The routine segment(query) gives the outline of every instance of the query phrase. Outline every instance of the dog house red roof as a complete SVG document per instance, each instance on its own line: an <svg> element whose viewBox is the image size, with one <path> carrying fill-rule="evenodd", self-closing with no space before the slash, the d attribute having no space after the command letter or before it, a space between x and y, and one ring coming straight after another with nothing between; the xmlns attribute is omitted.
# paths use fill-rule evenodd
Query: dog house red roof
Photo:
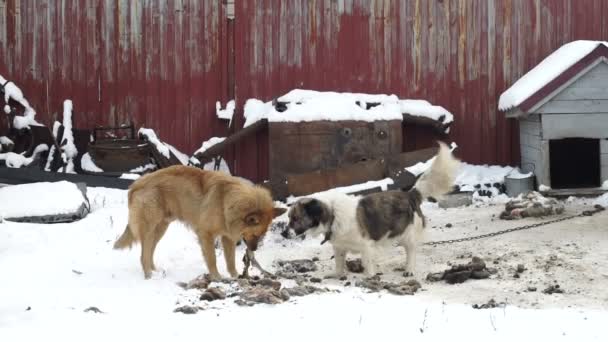
<svg viewBox="0 0 608 342"><path fill-rule="evenodd" d="M603 61L608 63L608 42L600 41L581 41L572 42L564 45L550 55L535 67L523 76L501 95L499 102L499 110L508 111L507 117L515 117L524 116L533 111L534 108L552 98L557 92L582 75L599 62Z"/></svg>

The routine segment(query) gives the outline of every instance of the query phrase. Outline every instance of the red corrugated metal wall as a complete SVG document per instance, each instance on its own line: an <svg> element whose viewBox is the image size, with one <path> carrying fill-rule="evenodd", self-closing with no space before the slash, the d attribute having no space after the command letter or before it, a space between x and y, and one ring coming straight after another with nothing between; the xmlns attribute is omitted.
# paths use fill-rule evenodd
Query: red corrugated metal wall
<svg viewBox="0 0 608 342"><path fill-rule="evenodd" d="M132 118L136 124L154 128L164 140L191 154L208 137L225 135L227 125L215 118L215 100L225 101L234 93L239 109L250 96L268 100L295 88L347 91L393 93L405 98L425 98L454 112L456 119L450 138L461 146L459 153L468 162L512 164L519 160L517 126L496 110L499 94L543 58L562 44L575 39L608 39L608 2L601 0L296 0L236 0L236 20L227 20L225 0L152 0L138 1L0 0L0 73L20 85L46 124L61 111L61 103L66 97L74 100L78 127L97 124L121 124ZM267 176L266 137L264 133L237 147L236 173L259 181ZM407 128L405 140L408 148L430 144L423 131ZM237 114L237 128L242 125L241 110ZM231 54L232 38L236 55Z"/></svg>
<svg viewBox="0 0 608 342"><path fill-rule="evenodd" d="M87 0L0 0L0 73L20 86L37 112L37 120L49 125L62 111L62 101L68 98L73 100L75 126L91 128L95 125L119 125L133 120L138 128L143 125L155 129L159 137L190 154L206 139L215 135L225 135L227 124L215 118L215 101L226 103L228 94L228 85L226 77L227 25L223 6L220 1L178 0L125 0L109 1Z"/></svg>
<svg viewBox="0 0 608 342"><path fill-rule="evenodd" d="M482 163L515 164L519 161L517 125L496 110L499 94L547 55L564 43L577 39L593 39L608 40L608 0L412 0L406 1L372 0L310 1L237 0L236 23L237 55L237 98L240 103L251 96L268 100L293 88L364 92L393 93L405 98L424 98L453 112L456 119L449 138L459 144L459 155L469 162ZM257 150L248 144L238 149L247 153L242 171L254 178L266 175L265 164L252 169L256 158L264 157L263 138L261 148ZM406 128L404 139L409 149L430 144L428 130Z"/></svg>

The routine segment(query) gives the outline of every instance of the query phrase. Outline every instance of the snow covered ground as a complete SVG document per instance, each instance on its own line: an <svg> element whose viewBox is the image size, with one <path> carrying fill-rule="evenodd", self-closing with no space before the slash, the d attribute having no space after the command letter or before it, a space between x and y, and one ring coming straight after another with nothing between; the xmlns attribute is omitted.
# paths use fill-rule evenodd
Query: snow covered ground
<svg viewBox="0 0 608 342"><path fill-rule="evenodd" d="M139 247L126 251L112 251L112 243L124 228L127 218L126 191L90 187L88 193L93 212L83 220L69 224L41 225L0 222L0 335L3 341L63 340L111 341L118 340L166 341L181 338L201 340L226 339L309 341L313 339L365 340L374 339L406 340L412 338L423 340L441 340L457 336L474 340L489 339L504 341L516 338L527 340L606 340L608 269L608 232L605 227L608 213L494 238L437 247L424 246L420 249L417 279L422 283L422 290L412 296L396 296L386 293L369 293L359 288L344 286L342 281L325 279L321 285L341 291L296 298L282 304L240 307L230 301L200 303L207 308L192 316L173 312L177 304L198 299L199 291L182 289L175 283L189 280L206 271L195 236L180 223L174 223L158 246L155 257L157 265L165 271L150 280L144 280L139 263ZM443 210L432 204L425 204L424 211L430 218L425 240L442 240L504 229L533 221L501 221L496 219L501 207L488 205ZM318 240L285 240L276 231L267 236L257 256L261 264L271 271L275 270L274 260L319 257L321 268L316 273L321 277L330 272L333 264L330 245L320 245ZM491 279L471 280L459 285L426 282L425 274L448 268L448 263L466 263L470 255L478 255L499 272ZM380 269L388 280L402 277L394 268L403 265L404 253L396 248L380 259ZM567 213L577 212L594 204L592 200L572 199L566 203ZM491 298L508 303L505 308L474 310L470 305L486 303ZM540 291L557 281L566 293L547 295ZM512 277L517 264L524 264L527 270L518 278ZM217 250L220 272L226 273L221 252ZM103 313L83 312L91 306L99 308ZM537 292L525 292L530 285L538 288ZM350 274L348 280L352 281L361 276ZM236 260L244 254L240 246Z"/></svg>

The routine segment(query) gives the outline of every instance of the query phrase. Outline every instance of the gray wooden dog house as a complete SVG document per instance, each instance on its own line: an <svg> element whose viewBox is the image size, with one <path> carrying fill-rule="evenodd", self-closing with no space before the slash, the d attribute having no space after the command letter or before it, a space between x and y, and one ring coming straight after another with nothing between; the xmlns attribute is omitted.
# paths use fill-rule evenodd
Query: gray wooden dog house
<svg viewBox="0 0 608 342"><path fill-rule="evenodd" d="M537 185L544 185L556 189L568 189L599 188L608 178L608 48L605 43L599 41L596 47L543 86L507 112L507 117L519 119L520 128L521 170L528 172L533 171L536 177Z"/></svg>

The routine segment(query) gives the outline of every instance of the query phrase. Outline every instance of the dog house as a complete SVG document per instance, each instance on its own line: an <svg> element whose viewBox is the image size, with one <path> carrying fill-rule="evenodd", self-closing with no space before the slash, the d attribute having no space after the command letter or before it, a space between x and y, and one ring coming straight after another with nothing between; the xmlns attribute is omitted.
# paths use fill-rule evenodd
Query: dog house
<svg viewBox="0 0 608 342"><path fill-rule="evenodd" d="M438 139L448 132L453 119L452 114L440 106L435 106L424 100L403 100L394 95L326 92L296 89L267 103L256 99L249 99L244 107L245 127L221 142L195 155L202 162L220 154L226 147L264 129L268 134L269 178L268 183L275 197L281 198L287 195L302 195L335 187L351 185L396 176L397 171L432 157L436 151L435 147L403 154L403 141L404 123L433 127Z"/></svg>
<svg viewBox="0 0 608 342"><path fill-rule="evenodd" d="M521 78L511 87L500 96L499 109L507 111L506 116L519 120L520 135L521 165L523 171L534 172L537 184L547 186L553 189L587 189L600 188L608 178L608 43L596 41L575 41L562 46Z"/></svg>

